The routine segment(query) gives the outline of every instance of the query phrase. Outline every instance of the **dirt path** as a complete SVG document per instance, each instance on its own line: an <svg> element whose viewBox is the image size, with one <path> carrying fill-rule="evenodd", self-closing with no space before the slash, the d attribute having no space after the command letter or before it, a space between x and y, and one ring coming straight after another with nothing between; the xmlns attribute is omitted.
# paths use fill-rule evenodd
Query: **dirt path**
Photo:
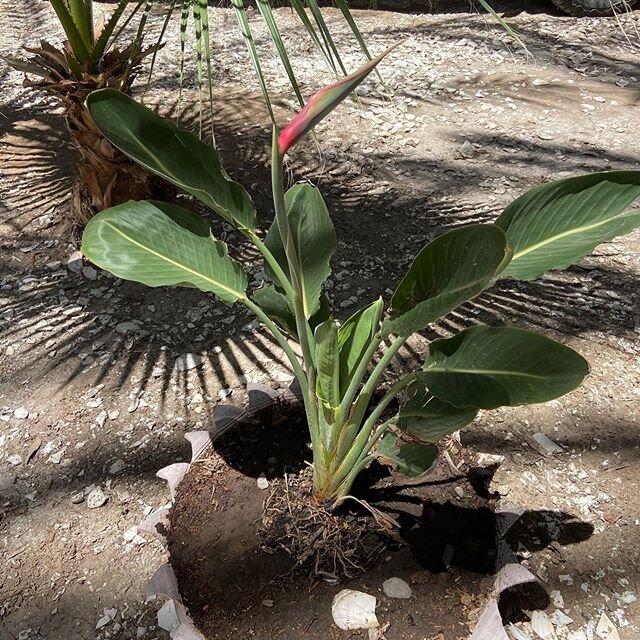
<svg viewBox="0 0 640 640"><path fill-rule="evenodd" d="M163 558L159 545L136 535L135 526L145 514L167 502L164 486L154 475L158 467L188 457L183 432L207 427L216 404L242 401L247 379L284 385L289 378L278 349L248 315L186 290L152 290L118 281L79 262L64 224L73 161L60 118L43 99L20 88L21 78L1 61L0 172L0 638L165 638L155 626L155 608L144 604L143 583ZM573 19L546 15L544 3L528 3L537 11L514 16L513 23L526 40L530 56L475 15L465 13L426 15L357 12L373 52L403 40L383 69L386 83L396 92L393 103L383 99L374 81L362 87L360 104L349 102L317 129L324 159L302 151L291 160L294 176L316 180L328 198L340 240L329 291L342 317L395 284L417 250L430 238L453 225L494 219L504 205L535 183L593 170L640 167L640 78L637 13L621 20L630 43L614 19ZM507 456L496 480L498 491L531 509L567 512L594 526L594 535L579 545L520 550L524 559L551 590L560 590L571 625L556 628L560 637L582 630L587 638L604 610L619 629L621 640L635 640L640 632L640 613L636 601L640 560L639 449L640 363L639 317L640 233L603 246L580 266L529 285L505 283L455 313L435 329L440 332L481 321L535 327L573 346L591 360L592 376L581 390L546 406L491 413L463 438L471 447ZM269 138L265 116L231 12L215 8L212 32L224 34L215 54L218 70L216 135L233 176L249 186L267 221L266 161ZM306 95L331 78L286 10L277 13ZM41 1L28 35L20 27L13 1L0 0L1 53L15 53L22 44L54 32L52 19ZM176 37L163 49L149 98L166 112L176 110ZM563 446L563 453L544 458L531 447L531 434L541 431ZM276 60L268 55L264 64L274 92L286 86ZM88 494L98 487L109 500L100 508L88 509ZM190 352L202 364L179 372L175 359ZM348 34L336 11L326 12L338 39ZM426 339L419 337L397 363L420 355ZM360 62L355 45L344 58L352 69ZM278 106L282 120L294 104L284 99ZM265 33L254 20L260 47ZM192 123L196 112L190 107L184 117ZM151 17L157 29L162 15ZM251 272L259 279L258 261Z"/></svg>

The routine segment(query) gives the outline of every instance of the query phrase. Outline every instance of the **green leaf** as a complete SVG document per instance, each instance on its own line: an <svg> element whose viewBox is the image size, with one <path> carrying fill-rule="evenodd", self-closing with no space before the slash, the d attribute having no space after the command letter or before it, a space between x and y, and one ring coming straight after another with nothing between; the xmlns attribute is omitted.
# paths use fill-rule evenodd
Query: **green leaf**
<svg viewBox="0 0 640 640"><path fill-rule="evenodd" d="M486 409L524 404L546 402L563 395L578 387L589 371L587 362L573 350L541 335L515 328L494 328L483 326L477 326L466 330L449 339L440 339L432 342L423 369L418 376L436 397L457 407L474 407Z"/></svg>
<svg viewBox="0 0 640 640"><path fill-rule="evenodd" d="M192 286L215 294L224 302L229 304L246 298L247 277L240 264L228 257L226 244L212 237L208 223L194 213L166 203L148 201L130 202L105 210L91 219L83 233L82 250L85 256L95 264L121 278L140 282L149 286Z"/></svg>
<svg viewBox="0 0 640 640"><path fill-rule="evenodd" d="M463 428L472 422L478 413L478 409L471 407L456 407L433 396L421 381L416 381L407 389L407 396L399 411L397 425L399 429L415 438L424 442L435 443L441 438Z"/></svg>
<svg viewBox="0 0 640 640"><path fill-rule="evenodd" d="M495 223L506 232L513 249L513 258L501 276L524 280L536 279L549 269L562 269L577 262L590 253L599 244L629 232L640 226L640 210L625 214L621 213L640 196L640 171L618 171L592 174L563 180L540 186L526 193L507 207Z"/></svg>
<svg viewBox="0 0 640 640"><path fill-rule="evenodd" d="M178 128L170 121L161 117L124 94L112 89L103 89L91 93L87 100L88 108L101 133L115 146L146 169L161 176L169 182L193 195L216 212L226 221L238 227L253 230L255 226L255 209L250 197L243 187L229 178L224 169L217 151L194 135Z"/></svg>
<svg viewBox="0 0 640 640"><path fill-rule="evenodd" d="M252 294L255 301L276 324L290 335L297 338L297 332L295 316L291 310L284 295L278 292L273 285L268 285L256 290Z"/></svg>
<svg viewBox="0 0 640 640"><path fill-rule="evenodd" d="M405 444L393 432L387 432L380 441L375 455L381 463L389 466L399 473L408 477L413 478L423 475L430 471L437 462L438 450L434 445L411 443Z"/></svg>
<svg viewBox="0 0 640 640"><path fill-rule="evenodd" d="M316 187L306 184L293 186L285 195L285 203L290 227L301 270L298 275L302 290L302 300L305 317L310 318L319 310L322 286L331 272L330 260L337 247L335 230L322 196ZM264 243L273 254L287 276L290 277L288 264L277 223L274 219ZM274 283L277 279L266 264L265 270Z"/></svg>
<svg viewBox="0 0 640 640"><path fill-rule="evenodd" d="M382 298L379 299L367 307L360 310L348 319L338 331L338 341L340 353L340 393L342 397L349 386L352 376L359 364L363 356L377 332L379 327L384 305Z"/></svg>
<svg viewBox="0 0 640 640"><path fill-rule="evenodd" d="M256 290L252 294L254 299L258 304L277 325L291 336L298 341L298 337L295 316L285 296L276 290L273 285L268 285ZM309 324L312 331L320 324L328 319L330 315L329 303L324 292L320 300L320 306L318 310L309 320Z"/></svg>
<svg viewBox="0 0 640 640"><path fill-rule="evenodd" d="M318 326L315 331L317 379L317 395L329 408L336 408L340 402L339 368L340 364L338 342L337 325L334 319L330 318Z"/></svg>
<svg viewBox="0 0 640 640"><path fill-rule="evenodd" d="M407 336L435 321L461 304L476 296L489 286L510 258L510 252L505 234L497 226L477 224L458 228L441 235L426 246L415 258L408 272L394 293L391 304L392 317L383 324L383 332Z"/></svg>

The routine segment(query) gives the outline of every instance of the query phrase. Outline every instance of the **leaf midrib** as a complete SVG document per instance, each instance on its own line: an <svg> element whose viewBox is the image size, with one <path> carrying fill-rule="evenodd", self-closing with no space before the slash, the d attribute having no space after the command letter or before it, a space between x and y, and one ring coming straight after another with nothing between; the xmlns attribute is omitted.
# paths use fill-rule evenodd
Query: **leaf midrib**
<svg viewBox="0 0 640 640"><path fill-rule="evenodd" d="M246 294L230 288L219 282L166 256L133 239L110 222L105 222L105 226L109 227L116 233L130 242L134 245L163 260L173 265L222 289L233 295L239 300L247 300Z"/></svg>
<svg viewBox="0 0 640 640"><path fill-rule="evenodd" d="M618 218L618 213L606 219L590 225L585 225L572 229L567 230L530 246L527 248L515 253L512 260L513 263L519 258L527 254L537 250L546 245L559 240L559 239L597 228L610 222Z"/></svg>
<svg viewBox="0 0 640 640"><path fill-rule="evenodd" d="M534 374L523 372L517 372L505 370L471 369L458 369L435 367L431 367L424 369L425 373L458 373L465 374L488 375L520 377L535 379L547 379L548 376Z"/></svg>

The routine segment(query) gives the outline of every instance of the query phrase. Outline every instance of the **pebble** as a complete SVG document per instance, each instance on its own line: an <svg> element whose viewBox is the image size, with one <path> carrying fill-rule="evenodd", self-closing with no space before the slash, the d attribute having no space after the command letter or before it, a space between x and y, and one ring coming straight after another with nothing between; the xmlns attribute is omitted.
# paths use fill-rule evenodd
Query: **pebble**
<svg viewBox="0 0 640 640"><path fill-rule="evenodd" d="M117 608L108 609L104 608L104 614L98 621L95 628L97 630L111 623L115 618L117 614Z"/></svg>
<svg viewBox="0 0 640 640"><path fill-rule="evenodd" d="M126 334L130 332L135 332L139 330L139 327L137 323L130 321L126 321L117 324L115 328L116 332L122 334Z"/></svg>
<svg viewBox="0 0 640 640"><path fill-rule="evenodd" d="M596 636L602 640L620 640L620 637L615 626L606 613L603 613L600 618L596 627Z"/></svg>
<svg viewBox="0 0 640 640"><path fill-rule="evenodd" d="M71 495L70 500L73 504L79 504L83 502L85 498L84 493L82 490Z"/></svg>
<svg viewBox="0 0 640 640"><path fill-rule="evenodd" d="M80 273L83 267L83 257L81 251L75 251L70 254L67 263L67 268L71 271L75 273Z"/></svg>
<svg viewBox="0 0 640 640"><path fill-rule="evenodd" d="M28 418L29 414L29 412L26 408L22 407L19 407L14 410L13 414L16 419L24 419Z"/></svg>
<svg viewBox="0 0 640 640"><path fill-rule="evenodd" d="M550 85L549 84L551 83L549 81L542 79L538 78L534 79L532 84L537 87Z"/></svg>
<svg viewBox="0 0 640 640"><path fill-rule="evenodd" d="M567 615L560 609L556 609L550 617L550 618L554 625L562 627L567 626L573 623L573 619Z"/></svg>
<svg viewBox="0 0 640 640"><path fill-rule="evenodd" d="M476 151L472 143L471 144L467 139L461 146L459 151L462 157L466 159L471 159L476 155Z"/></svg>
<svg viewBox="0 0 640 640"><path fill-rule="evenodd" d="M83 273L84 277L90 280L96 280L97 278L97 274L98 274L97 270L90 266L85 266L82 270L82 275Z"/></svg>
<svg viewBox="0 0 640 640"><path fill-rule="evenodd" d="M375 613L376 603L376 597L363 592L347 589L343 589L334 597L332 605L332 616L335 623L341 630L350 630L374 628L380 626Z"/></svg>
<svg viewBox="0 0 640 640"><path fill-rule="evenodd" d="M186 353L176 358L174 365L175 369L182 372L194 369L202 365L203 360L201 356L191 353Z"/></svg>
<svg viewBox="0 0 640 640"><path fill-rule="evenodd" d="M125 463L123 459L118 459L110 465L108 471L109 475L120 475L124 471L125 467Z"/></svg>
<svg viewBox="0 0 640 640"><path fill-rule="evenodd" d="M553 625L548 615L543 611L534 611L531 616L531 626L535 634L542 640L556 640L556 637Z"/></svg>
<svg viewBox="0 0 640 640"><path fill-rule="evenodd" d="M272 608L274 605L274 601L271 599L265 599L262 601L262 605L268 608Z"/></svg>
<svg viewBox="0 0 640 640"><path fill-rule="evenodd" d="M411 587L401 578L393 577L383 581L383 590L386 595L391 598L406 599L410 598L412 595Z"/></svg>
<svg viewBox="0 0 640 640"><path fill-rule="evenodd" d="M7 460L11 465L16 466L22 464L22 457L18 454L13 454L9 456L8 455Z"/></svg>
<svg viewBox="0 0 640 640"><path fill-rule="evenodd" d="M100 487L96 487L88 494L86 498L87 506L89 509L93 509L101 507L105 505L108 501L108 497L103 491Z"/></svg>
<svg viewBox="0 0 640 640"><path fill-rule="evenodd" d="M532 447L542 455L550 455L558 453L562 453L563 449L549 438L543 433L538 432L538 433L533 434L531 443Z"/></svg>
<svg viewBox="0 0 640 640"><path fill-rule="evenodd" d="M269 483L265 475L264 474L260 474L260 475L257 479L257 485L259 489L264 490L268 488L269 487Z"/></svg>
<svg viewBox="0 0 640 640"><path fill-rule="evenodd" d="M158 626L163 629L171 633L177 629L180 624L174 600L170 599L160 609L157 614Z"/></svg>

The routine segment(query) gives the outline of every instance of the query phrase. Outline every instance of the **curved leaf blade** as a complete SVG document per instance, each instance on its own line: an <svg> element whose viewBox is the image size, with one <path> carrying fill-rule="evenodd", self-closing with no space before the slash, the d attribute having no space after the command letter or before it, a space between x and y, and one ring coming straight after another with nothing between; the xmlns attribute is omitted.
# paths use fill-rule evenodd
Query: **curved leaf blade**
<svg viewBox="0 0 640 640"><path fill-rule="evenodd" d="M505 233L499 228L490 224L476 224L455 229L439 236L420 251L393 295L391 305L392 317L384 322L383 332L407 336L423 328L477 295L487 288L510 258L510 251Z"/></svg>
<svg viewBox="0 0 640 640"><path fill-rule="evenodd" d="M378 330L384 307L384 301L380 298L375 302L352 315L338 330L338 342L340 353L340 390L342 396L346 392L353 374Z"/></svg>
<svg viewBox="0 0 640 640"><path fill-rule="evenodd" d="M406 444L392 432L387 432L380 441L375 455L379 462L391 467L400 474L412 478L418 477L431 471L437 462L438 454L437 447L427 444L410 443Z"/></svg>
<svg viewBox="0 0 640 640"><path fill-rule="evenodd" d="M640 196L640 171L618 171L592 174L566 179L537 187L517 199L506 208L495 223L505 231L513 248L513 258L501 276L530 281L551 269L562 269L577 262L590 253L599 244L640 227L640 211L621 213Z"/></svg>
<svg viewBox="0 0 640 640"><path fill-rule="evenodd" d="M91 262L123 279L136 281L152 287L163 286L191 286L215 294L224 302L229 304L246 298L247 277L240 264L229 257L226 244L212 237L208 223L197 215L179 207L165 203L148 201L130 202L100 212L90 220L83 234L82 251Z"/></svg>
<svg viewBox="0 0 640 640"><path fill-rule="evenodd" d="M420 441L428 443L436 443L440 438L455 432L473 422L479 410L473 407L456 407L435 397L420 381L416 381L407 389L407 396L400 409L398 416L397 425L399 429Z"/></svg>
<svg viewBox="0 0 640 640"><path fill-rule="evenodd" d="M102 134L117 148L146 169L194 196L217 213L226 221L242 229L255 229L256 219L255 209L250 197L242 186L229 178L221 163L220 157L216 150L201 141L198 137L175 126L170 120L163 118L124 94L112 89L101 89L90 94L86 102L91 115Z"/></svg>
<svg viewBox="0 0 640 640"><path fill-rule="evenodd" d="M302 302L306 318L310 318L319 310L323 283L331 273L330 260L337 247L337 241L334 227L322 196L317 188L308 184L302 184L292 187L285 195L285 203L290 227L300 266L299 280L302 288ZM287 276L290 277L289 269L283 244L277 223L274 219L264 242L273 254ZM276 283L276 278L267 265L265 265L266 274Z"/></svg>
<svg viewBox="0 0 640 640"><path fill-rule="evenodd" d="M543 403L561 396L578 387L589 371L588 363L577 353L569 348L541 335L515 328L476 326L461 332L453 338L436 340L432 342L422 371L418 374L419 378L437 398L456 407L475 407L485 409L534 403Z"/></svg>
<svg viewBox="0 0 640 640"><path fill-rule="evenodd" d="M340 385L339 381L340 371L339 367L340 363L339 356L337 324L333 318L330 318L317 327L314 334L316 346L317 388L317 394L321 401L331 408L336 408L340 402Z"/></svg>

